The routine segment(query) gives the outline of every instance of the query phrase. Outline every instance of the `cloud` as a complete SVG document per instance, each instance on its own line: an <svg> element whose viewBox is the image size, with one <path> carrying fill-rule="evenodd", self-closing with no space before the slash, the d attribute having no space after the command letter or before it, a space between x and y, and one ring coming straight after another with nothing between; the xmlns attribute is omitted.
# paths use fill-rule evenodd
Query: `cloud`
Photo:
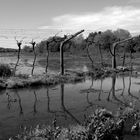
<svg viewBox="0 0 140 140"><path fill-rule="evenodd" d="M129 0L128 3L129 4L136 4L140 3L140 0Z"/></svg>
<svg viewBox="0 0 140 140"><path fill-rule="evenodd" d="M52 18L52 25L50 26L42 26L38 28L41 29L56 29L61 30L59 29L66 30L77 30L81 29L97 31L95 30L103 30L110 29L114 30L118 28L121 28L129 30L130 32L135 34L140 32L140 9L139 9L135 7L129 6L119 7L116 6L112 7L108 7L104 8L101 12L86 13L78 15L71 14L67 14Z"/></svg>

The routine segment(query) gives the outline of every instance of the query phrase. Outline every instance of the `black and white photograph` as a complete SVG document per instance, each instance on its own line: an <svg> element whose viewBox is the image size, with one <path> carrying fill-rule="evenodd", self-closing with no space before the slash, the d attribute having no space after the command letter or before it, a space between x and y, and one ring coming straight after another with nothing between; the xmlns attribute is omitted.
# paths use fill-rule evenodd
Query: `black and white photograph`
<svg viewBox="0 0 140 140"><path fill-rule="evenodd" d="M0 0L0 140L140 140L140 0Z"/></svg>

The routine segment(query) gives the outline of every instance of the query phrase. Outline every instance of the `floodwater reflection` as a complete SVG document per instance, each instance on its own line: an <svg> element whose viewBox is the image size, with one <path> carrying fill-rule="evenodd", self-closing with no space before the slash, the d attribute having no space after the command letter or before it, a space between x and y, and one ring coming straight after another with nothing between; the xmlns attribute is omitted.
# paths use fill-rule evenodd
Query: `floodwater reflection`
<svg viewBox="0 0 140 140"><path fill-rule="evenodd" d="M87 105L84 111L86 111L90 108L94 109L92 108L95 107L102 107L99 105L94 103L94 101L90 101L90 94L93 95L91 93L95 94L93 93L97 92L98 94L98 99L96 100L101 101L101 95L103 92L102 87L103 79L101 79L100 89L94 89L94 79L92 75L91 78L91 84L89 88L84 90L81 90L81 93L84 93L85 91L86 95L86 100L88 104L88 107Z"/></svg>
<svg viewBox="0 0 140 140"><path fill-rule="evenodd" d="M12 105L12 103L18 102L17 101L17 99L13 97L6 91L5 94L7 98L7 106L8 110L10 110Z"/></svg>
<svg viewBox="0 0 140 140"><path fill-rule="evenodd" d="M23 115L23 110L21 100L21 98L16 88L14 91L14 95L12 96L11 94L10 96L10 93L6 91L7 103L8 101L7 106L8 110L10 110L12 106L12 105L17 103L19 107L19 115ZM14 96L15 95L15 98Z"/></svg>
<svg viewBox="0 0 140 140"><path fill-rule="evenodd" d="M49 88L47 86L47 111L50 113L56 113L58 111L52 111L50 107L50 103L51 101L49 93Z"/></svg>
<svg viewBox="0 0 140 140"><path fill-rule="evenodd" d="M14 91L16 92L14 92L17 97L19 109L19 115L23 115L23 109L21 101L21 98L17 90Z"/></svg>
<svg viewBox="0 0 140 140"><path fill-rule="evenodd" d="M63 111L67 113L76 123L81 124L81 122L68 110L65 105L64 98L64 84L61 84L61 104Z"/></svg>
<svg viewBox="0 0 140 140"><path fill-rule="evenodd" d="M115 73L112 77L112 90L111 88L112 92L112 96L115 101L117 101L117 104L120 104L126 107L130 105L128 103L124 102L117 97L116 94L115 86L116 82L116 75ZM119 91L118 89L117 91Z"/></svg>
<svg viewBox="0 0 140 140"><path fill-rule="evenodd" d="M121 96L125 95L124 94L125 88L125 81L124 76L122 76L123 86L122 93L121 91Z"/></svg>
<svg viewBox="0 0 140 140"><path fill-rule="evenodd" d="M37 103L38 99L37 98L36 91L34 91L34 100L33 111L33 115L36 115L37 111Z"/></svg>
<svg viewBox="0 0 140 140"><path fill-rule="evenodd" d="M139 100L139 97L136 96L132 94L131 89L131 85L132 85L131 81L132 77L132 72L130 72L129 77L129 82L128 91L128 95L137 100Z"/></svg>
<svg viewBox="0 0 140 140"><path fill-rule="evenodd" d="M0 122L4 122L2 126L0 124L0 139L4 139L6 136L10 136L16 134L20 125L35 125L39 123L52 124L57 125L55 124L67 126L73 124L81 124L86 116L90 115L96 108L100 107L104 107L110 110L115 112L119 107L127 107L127 106L140 108L139 97L140 99L140 88L138 84L134 84L140 82L140 77L133 77L130 72L130 75L126 76L125 75L119 76L115 74L110 77L103 79L94 80L92 75L90 79L87 79L83 82L75 84L61 84L54 87L45 87L30 89L25 89L19 90L21 89L9 90L8 89L4 92L1 92L0 97Z"/></svg>
<svg viewBox="0 0 140 140"><path fill-rule="evenodd" d="M103 92L102 88L103 84L103 79L101 78L100 90L98 98L98 101L101 101L101 95Z"/></svg>
<svg viewBox="0 0 140 140"><path fill-rule="evenodd" d="M49 88L47 88L47 104L48 102L47 107L48 112L54 114L55 118L54 116L55 119L54 120L58 118L56 117L60 115L57 114L61 114L61 116L65 118L65 121L67 119L67 115L71 117L70 118L76 122L76 123L81 124L81 122L67 109L65 105L65 99L64 101L65 97L64 88L64 84L60 84L60 95L61 109L63 110L51 110L50 105L50 101L51 103L49 92Z"/></svg>

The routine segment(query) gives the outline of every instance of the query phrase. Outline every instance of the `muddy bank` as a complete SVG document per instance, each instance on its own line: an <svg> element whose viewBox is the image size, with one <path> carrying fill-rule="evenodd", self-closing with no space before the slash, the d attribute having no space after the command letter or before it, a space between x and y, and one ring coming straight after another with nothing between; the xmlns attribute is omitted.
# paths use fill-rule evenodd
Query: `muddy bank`
<svg viewBox="0 0 140 140"><path fill-rule="evenodd" d="M12 77L6 79L2 79L1 77L0 82L0 88L2 89L6 89L23 88L35 86L48 85L46 86L52 85L56 85L60 83L69 83L78 82L84 80L84 75L73 74L71 73L67 73L63 76L62 76L58 74L44 75L46 74L42 75L37 75L33 76L23 75Z"/></svg>
<svg viewBox="0 0 140 140"><path fill-rule="evenodd" d="M47 86L52 85L56 85L60 83L74 83L83 81L86 77L91 76L95 79L103 77L106 77L110 75L111 73L107 71L107 72L100 71L88 72L76 71L72 70L68 70L64 73L66 74L62 76L60 74L56 74L44 75L46 74L38 75L37 75L32 76L23 74L25 75L19 74L21 75L16 75L15 77L11 77L6 79L1 79L0 82L0 88L2 89L6 89L23 88L36 86L47 85Z"/></svg>
<svg viewBox="0 0 140 140"><path fill-rule="evenodd" d="M32 76L23 74L17 75L13 77L5 78L1 78L0 81L0 88L2 89L6 89L23 88L35 86L48 85L46 86L52 85L56 85L60 83L74 83L83 81L85 78L92 77L94 79L98 79L107 77L111 76L115 74L121 75L122 74L128 75L129 73L129 71L127 70L119 70L105 69L101 69L97 68L93 71L89 71L85 72L81 71L67 70L65 71L65 75L61 76L60 74L50 74L48 75L44 74L40 75L36 75ZM138 74L133 72L132 74L136 76Z"/></svg>

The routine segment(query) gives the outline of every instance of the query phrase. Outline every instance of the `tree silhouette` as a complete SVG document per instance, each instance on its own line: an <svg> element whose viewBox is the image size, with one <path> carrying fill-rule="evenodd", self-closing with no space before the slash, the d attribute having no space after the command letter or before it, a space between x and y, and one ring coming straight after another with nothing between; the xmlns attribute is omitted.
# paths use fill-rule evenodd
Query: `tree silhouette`
<svg viewBox="0 0 140 140"><path fill-rule="evenodd" d="M116 49L119 45L120 44L131 41L136 38L139 38L140 36L133 36L135 37L131 37L120 41L118 41L114 43L113 43L112 47L113 45L113 49L111 55L112 53L112 68L115 69L116 69ZM131 46L130 45L130 47L131 47Z"/></svg>
<svg viewBox="0 0 140 140"><path fill-rule="evenodd" d="M29 43L33 46L32 47L34 54L34 60L33 61L31 74L33 77L34 71L34 69L37 55L35 49L36 42L32 39L33 40Z"/></svg>
<svg viewBox="0 0 140 140"><path fill-rule="evenodd" d="M130 71L129 76L129 82L128 91L128 95L137 100L139 100L139 97L136 96L131 93L131 86L132 84L131 79L132 75L132 71Z"/></svg>
<svg viewBox="0 0 140 140"><path fill-rule="evenodd" d="M56 37L56 36L58 33L53 37L51 38L46 41L46 52L47 50L46 57L46 66L45 71L47 75L49 63L49 57L50 51L51 43L55 42L59 42L55 39Z"/></svg>
<svg viewBox="0 0 140 140"><path fill-rule="evenodd" d="M33 111L34 115L37 113L37 107L36 109L37 101L38 101L37 98L36 91L34 91L34 96L35 98L33 107Z"/></svg>
<svg viewBox="0 0 140 140"><path fill-rule="evenodd" d="M91 45L92 46L94 43L94 39L97 34L96 32L94 33L90 33L88 37L85 39L86 43L86 50L88 57L91 62L92 66L92 70L94 67L94 62L92 57L91 57L89 49Z"/></svg>
<svg viewBox="0 0 140 140"><path fill-rule="evenodd" d="M61 104L62 108L64 111L65 112L77 123L80 124L82 123L70 112L66 109L64 101L64 84L61 84L61 93L60 91L61 95Z"/></svg>
<svg viewBox="0 0 140 140"><path fill-rule="evenodd" d="M15 96L16 95L18 99L18 103L20 111L19 114L22 115L23 115L23 110L21 100L21 98L16 88L15 92Z"/></svg>
<svg viewBox="0 0 140 140"><path fill-rule="evenodd" d="M17 41L18 51L17 62L16 62L14 70L14 76L15 74L16 70L20 59L21 47L23 40L17 40L15 36L16 43Z"/></svg>
<svg viewBox="0 0 140 140"><path fill-rule="evenodd" d="M65 35L64 38L64 39L65 40L61 41L60 46L60 71L61 75L64 75L64 53L63 49L64 45L70 41L71 39L75 38L75 37L85 31L83 30L80 31L74 34L69 37Z"/></svg>

